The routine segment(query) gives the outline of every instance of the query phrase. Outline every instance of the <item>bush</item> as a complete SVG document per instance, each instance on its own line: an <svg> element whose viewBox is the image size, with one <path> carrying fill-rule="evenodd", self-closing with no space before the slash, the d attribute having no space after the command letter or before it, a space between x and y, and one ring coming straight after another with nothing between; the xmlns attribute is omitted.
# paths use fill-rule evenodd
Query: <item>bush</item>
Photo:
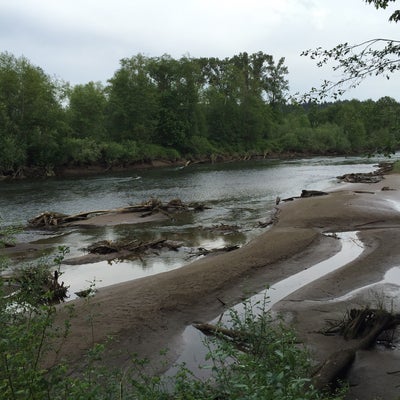
<svg viewBox="0 0 400 400"><path fill-rule="evenodd" d="M33 275L23 296L5 297L3 282L0 275L0 392L3 399L33 399L64 400L87 399L100 400L104 399L167 400L171 399L196 400L227 399L231 400L248 399L300 400L341 399L339 396L320 394L310 384L310 364L307 352L297 344L294 333L281 322L273 320L264 303L256 304L245 303L243 313L231 311L231 320L227 327L235 332L240 340L229 340L221 334L212 339L206 339L210 350L208 357L212 362L212 376L204 381L198 380L183 364L176 376L165 378L149 375L147 361L132 359L132 370L111 371L102 364L103 344L94 344L83 363L85 370L72 376L68 365L59 364L48 370L43 369L43 360L49 350L58 351L50 346L54 337L61 338L68 334L70 321L66 321L64 329L56 328L54 322L55 308L41 301L43 294ZM58 266L65 253L61 252L53 261Z"/></svg>
<svg viewBox="0 0 400 400"><path fill-rule="evenodd" d="M63 151L64 158L64 162L74 165L84 165L100 161L101 157L101 146L92 139L87 138L83 139L79 138L65 138L63 145L64 153Z"/></svg>

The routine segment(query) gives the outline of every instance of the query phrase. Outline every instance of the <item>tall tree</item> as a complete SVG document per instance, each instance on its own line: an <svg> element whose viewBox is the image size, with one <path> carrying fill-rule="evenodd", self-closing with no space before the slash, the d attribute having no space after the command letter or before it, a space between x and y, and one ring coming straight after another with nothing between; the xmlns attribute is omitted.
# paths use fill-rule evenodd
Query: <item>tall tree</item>
<svg viewBox="0 0 400 400"><path fill-rule="evenodd" d="M120 67L109 81L109 85L107 89L109 103L107 111L109 129L112 138L119 141L124 140L138 140L144 142L151 142L153 138L155 128L157 123L156 119L158 111L157 91L156 85L153 79L150 75L149 70L152 59L139 54L133 57L120 60Z"/></svg>
<svg viewBox="0 0 400 400"><path fill-rule="evenodd" d="M1 119L0 134L8 145L18 146L19 150L17 159L25 159L28 165L39 165L50 169L57 163L58 139L65 128L64 122L64 113L59 102L60 87L38 67L34 66L24 57L18 58L8 53L0 53L0 107Z"/></svg>
<svg viewBox="0 0 400 400"><path fill-rule="evenodd" d="M107 104L107 101L104 88L100 82L90 82L83 85L77 85L72 88L69 94L68 121L74 137L83 137L99 139L101 140L105 138L106 133L105 124L105 112Z"/></svg>

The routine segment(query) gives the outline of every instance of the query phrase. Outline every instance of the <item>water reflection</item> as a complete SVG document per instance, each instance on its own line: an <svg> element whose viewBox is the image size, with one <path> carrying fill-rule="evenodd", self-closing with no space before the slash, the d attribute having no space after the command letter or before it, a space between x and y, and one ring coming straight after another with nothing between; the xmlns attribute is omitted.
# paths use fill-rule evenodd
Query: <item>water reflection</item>
<svg viewBox="0 0 400 400"><path fill-rule="evenodd" d="M82 178L54 179L11 182L0 182L0 214L6 223L22 223L44 211L55 211L70 214L97 209L111 209L142 202L153 196L164 201L179 197L183 202L201 201L212 208L203 212L176 214L172 220L114 227L70 228L48 232L36 230L23 232L17 239L23 242L36 242L56 247L61 245L70 247L70 257L82 255L82 249L99 240L137 239L147 241L162 238L184 242L185 247L198 247L202 246L219 247L221 237L225 245L242 245L262 232L257 222L267 220L273 211L276 197L284 198L298 195L302 189L323 190L332 185L337 185L336 176L352 172L369 172L374 169L373 160L356 158L350 160L342 158L317 158L285 162L267 160L210 165L194 165L183 169L169 168L140 171L140 180L134 171ZM117 275L132 279L142 274L143 268L135 261L126 261ZM170 262L163 251L158 261L166 267L147 268L155 273L164 271L187 262L183 256L177 255L178 262ZM93 269L82 266L82 282L101 276L102 284L106 284L107 278L99 272L101 268L97 265ZM220 224L240 226L239 232L227 235L203 229ZM68 280L66 266L64 280Z"/></svg>
<svg viewBox="0 0 400 400"><path fill-rule="evenodd" d="M249 299L250 304L254 305L253 310L254 316L260 312L260 304L262 310L267 310L273 307L273 305L302 287L320 278L325 275L342 267L354 260L363 252L363 246L357 237L357 232L342 232L337 235L341 242L342 246L340 251L330 258L310 267L277 283L255 295ZM180 364L184 363L198 378L203 379L210 376L210 363L206 361L206 356L210 348L204 344L204 335L192 326L188 326L182 334L183 347L179 357L175 365L170 368L165 374L167 376L174 376L178 371ZM228 312L212 321L213 324L221 322L229 326L230 320L230 313ZM232 310L243 316L245 309L244 304L240 303L231 308Z"/></svg>

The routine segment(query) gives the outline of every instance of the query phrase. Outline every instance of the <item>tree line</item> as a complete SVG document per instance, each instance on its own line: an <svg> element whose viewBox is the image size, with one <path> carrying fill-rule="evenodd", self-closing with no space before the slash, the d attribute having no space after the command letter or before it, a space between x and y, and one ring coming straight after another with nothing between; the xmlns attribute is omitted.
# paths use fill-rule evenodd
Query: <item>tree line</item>
<svg viewBox="0 0 400 400"><path fill-rule="evenodd" d="M397 148L400 137L400 104L388 96L376 101L349 101L319 104L311 102L296 105L288 104L288 70L283 57L277 61L270 55L260 52L251 54L241 53L229 58L197 58L185 57L175 59L168 55L157 57L147 57L140 54L120 60L120 67L105 85L94 82L74 86L51 77L24 57L18 57L6 52L0 54L0 174L14 176L33 170L49 175L64 167L82 167L90 165L100 165L104 167L123 166L160 159L214 159L227 156L244 156L295 153L312 154L352 154L366 152L389 151Z"/></svg>

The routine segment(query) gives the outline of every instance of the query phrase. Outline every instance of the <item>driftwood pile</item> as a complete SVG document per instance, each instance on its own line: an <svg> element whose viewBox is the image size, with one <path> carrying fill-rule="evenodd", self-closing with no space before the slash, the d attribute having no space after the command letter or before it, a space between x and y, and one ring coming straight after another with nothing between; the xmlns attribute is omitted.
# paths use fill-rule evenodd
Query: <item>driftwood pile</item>
<svg viewBox="0 0 400 400"><path fill-rule="evenodd" d="M80 265L102 261L125 260L138 258L140 259L150 253L156 254L160 251L164 250L177 251L183 246L184 243L165 239L158 239L150 241L143 241L134 239L132 240L122 240L118 241L102 240L94 243L83 249L89 253L87 254L73 258L68 259L63 261L64 264L73 265Z"/></svg>
<svg viewBox="0 0 400 400"><path fill-rule="evenodd" d="M350 310L342 321L333 324L327 329L321 333L328 335L340 335L344 337L347 343L344 349L335 352L319 366L314 371L311 382L314 387L319 390L326 390L340 377L342 377L354 360L357 351L363 349L367 349L373 345L381 334L385 331L393 328L400 323L400 315L394 315L384 310L364 308L366 309L354 309ZM237 331L216 325L205 323L197 323L192 325L206 335L211 335L230 342L241 351L246 352L250 352L253 350L247 344L246 333L241 331Z"/></svg>
<svg viewBox="0 0 400 400"><path fill-rule="evenodd" d="M347 183L378 183L384 179L384 177L380 174L375 173L377 172L373 172L369 173L351 173L336 177L340 180Z"/></svg>
<svg viewBox="0 0 400 400"><path fill-rule="evenodd" d="M140 204L114 209L104 210L95 210L69 215L56 212L44 212L29 220L28 223L30 227L37 228L46 228L62 226L88 219L98 215L124 213L140 213L140 217L146 217L159 212L171 217L170 213L182 211L203 211L209 208L203 204L195 202L187 204L183 203L180 199L172 199L167 204L158 199L152 198L147 201Z"/></svg>
<svg viewBox="0 0 400 400"><path fill-rule="evenodd" d="M176 251L183 245L182 243L164 239L158 239L153 241L145 242L139 240L125 241L113 241L105 240L94 243L86 248L87 251L92 254L105 254L118 253L122 251L126 251L132 254L143 254L150 250L159 250L166 249Z"/></svg>
<svg viewBox="0 0 400 400"><path fill-rule="evenodd" d="M348 346L344 349L335 352L317 368L313 375L312 380L314 387L318 389L325 389L340 377L342 377L354 360L357 351L370 348L375 343L377 339L383 332L394 328L400 324L400 315L394 315L382 309L374 309L367 308L363 309L352 309L348 312L343 320L337 323L333 323L330 327L321 333L328 335L342 335L348 342Z"/></svg>
<svg viewBox="0 0 400 400"><path fill-rule="evenodd" d="M392 171L393 169L393 162L382 162L377 165L378 169L375 171L368 173L351 173L336 177L341 181L351 183L378 183L384 179L384 175Z"/></svg>
<svg viewBox="0 0 400 400"><path fill-rule="evenodd" d="M38 271L34 266L19 270L13 276L9 278L9 284L12 284L16 291L21 293L29 299L32 295L32 300L36 299L37 302L44 304L57 304L63 302L68 297L67 293L68 293L69 286L65 286L63 282L59 283L59 274L56 269L53 273L49 270Z"/></svg>

